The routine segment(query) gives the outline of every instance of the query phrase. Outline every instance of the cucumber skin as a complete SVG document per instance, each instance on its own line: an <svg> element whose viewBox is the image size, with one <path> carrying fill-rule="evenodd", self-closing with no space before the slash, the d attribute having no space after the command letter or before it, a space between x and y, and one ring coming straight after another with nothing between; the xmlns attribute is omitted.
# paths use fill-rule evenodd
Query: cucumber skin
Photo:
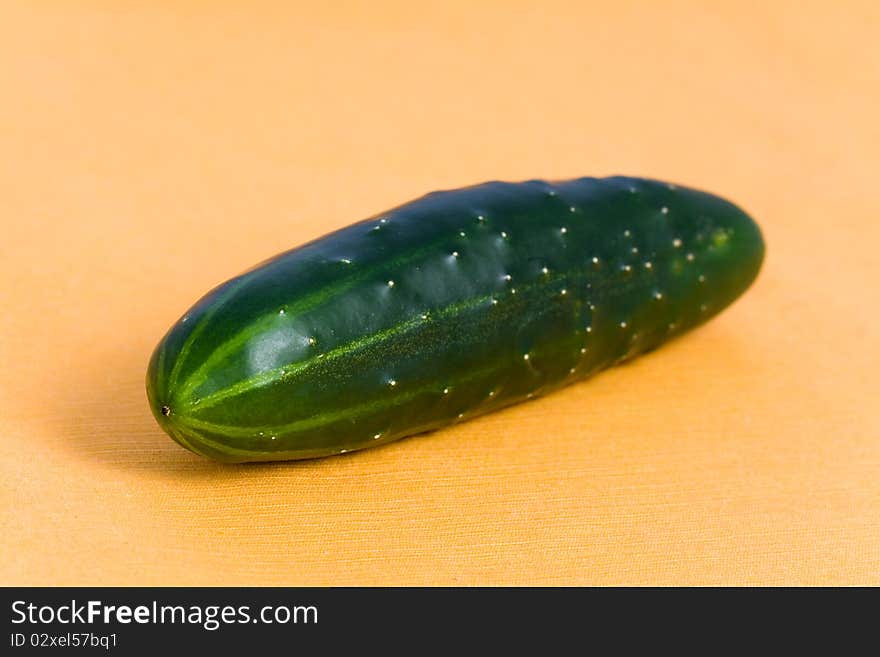
<svg viewBox="0 0 880 657"><path fill-rule="evenodd" d="M370 447L479 415L553 390L649 350L711 318L738 297L756 278L765 254L759 226L737 206L714 195L653 180L619 177L554 182L490 183L428 195L274 257L208 292L172 327L153 352L147 375L147 393L152 411L163 429L186 449L227 462L282 460L318 457Z"/></svg>

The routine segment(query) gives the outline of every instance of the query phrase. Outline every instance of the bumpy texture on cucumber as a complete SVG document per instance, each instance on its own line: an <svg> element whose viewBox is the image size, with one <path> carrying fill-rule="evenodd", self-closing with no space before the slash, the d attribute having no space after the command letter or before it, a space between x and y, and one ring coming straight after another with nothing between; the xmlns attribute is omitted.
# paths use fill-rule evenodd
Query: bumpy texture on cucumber
<svg viewBox="0 0 880 657"><path fill-rule="evenodd" d="M173 326L154 351L147 376L148 400L161 427L183 446L199 454L226 461L256 461L312 458L370 447L460 421L554 390L653 348L712 317L735 299L754 281L763 260L764 246L758 226L738 207L714 195L647 179L617 177L556 182L491 183L431 194L277 256L207 293Z"/></svg>

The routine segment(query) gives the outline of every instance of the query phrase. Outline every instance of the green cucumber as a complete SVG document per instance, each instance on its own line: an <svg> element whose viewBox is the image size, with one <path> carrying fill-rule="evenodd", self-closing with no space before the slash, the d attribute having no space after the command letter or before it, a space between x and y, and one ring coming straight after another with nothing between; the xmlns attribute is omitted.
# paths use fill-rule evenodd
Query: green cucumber
<svg viewBox="0 0 880 657"><path fill-rule="evenodd" d="M272 258L208 292L169 330L152 355L147 376L148 399L160 426L181 445L197 453L224 461L262 461L320 457L384 444L409 435L449 425L556 389L648 350L706 321L736 299L756 278L765 252L759 227L741 209L718 196L653 180L614 177L556 182L488 183L452 191L436 192Z"/></svg>

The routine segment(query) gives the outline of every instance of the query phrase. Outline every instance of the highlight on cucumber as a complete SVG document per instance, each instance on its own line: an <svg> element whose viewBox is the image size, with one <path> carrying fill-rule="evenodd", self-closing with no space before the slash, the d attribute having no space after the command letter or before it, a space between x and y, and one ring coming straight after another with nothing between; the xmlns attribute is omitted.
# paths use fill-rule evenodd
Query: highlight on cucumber
<svg viewBox="0 0 880 657"><path fill-rule="evenodd" d="M159 425L183 447L210 458L232 462L315 458L368 448L463 421L550 392L653 349L712 318L739 297L757 277L766 251L759 227L743 210L720 196L656 180L618 176L560 181L493 182L427 195L283 253L214 288L195 303L162 338L150 360L146 381L149 403Z"/></svg>

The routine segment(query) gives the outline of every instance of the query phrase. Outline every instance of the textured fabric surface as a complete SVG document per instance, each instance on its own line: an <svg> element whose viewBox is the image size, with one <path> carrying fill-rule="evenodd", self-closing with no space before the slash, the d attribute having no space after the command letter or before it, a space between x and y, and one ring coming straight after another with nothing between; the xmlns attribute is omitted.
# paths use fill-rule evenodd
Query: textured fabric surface
<svg viewBox="0 0 880 657"><path fill-rule="evenodd" d="M308 8L305 3L78 2L6 0L0 8L0 432L0 584L880 584L880 423L876 414L880 334L877 296L880 199L877 190L880 12L874 2L820 3L446 3L430 9L411 3L331 3L332 9ZM432 190L496 179L559 178L618 173L662 178L724 194L754 214L765 232L768 254L763 273L748 294L710 324L654 353L548 397L451 428L366 452L312 462L226 467L189 454L161 433L147 408L143 382L149 353L164 331L206 289L268 256Z"/></svg>

